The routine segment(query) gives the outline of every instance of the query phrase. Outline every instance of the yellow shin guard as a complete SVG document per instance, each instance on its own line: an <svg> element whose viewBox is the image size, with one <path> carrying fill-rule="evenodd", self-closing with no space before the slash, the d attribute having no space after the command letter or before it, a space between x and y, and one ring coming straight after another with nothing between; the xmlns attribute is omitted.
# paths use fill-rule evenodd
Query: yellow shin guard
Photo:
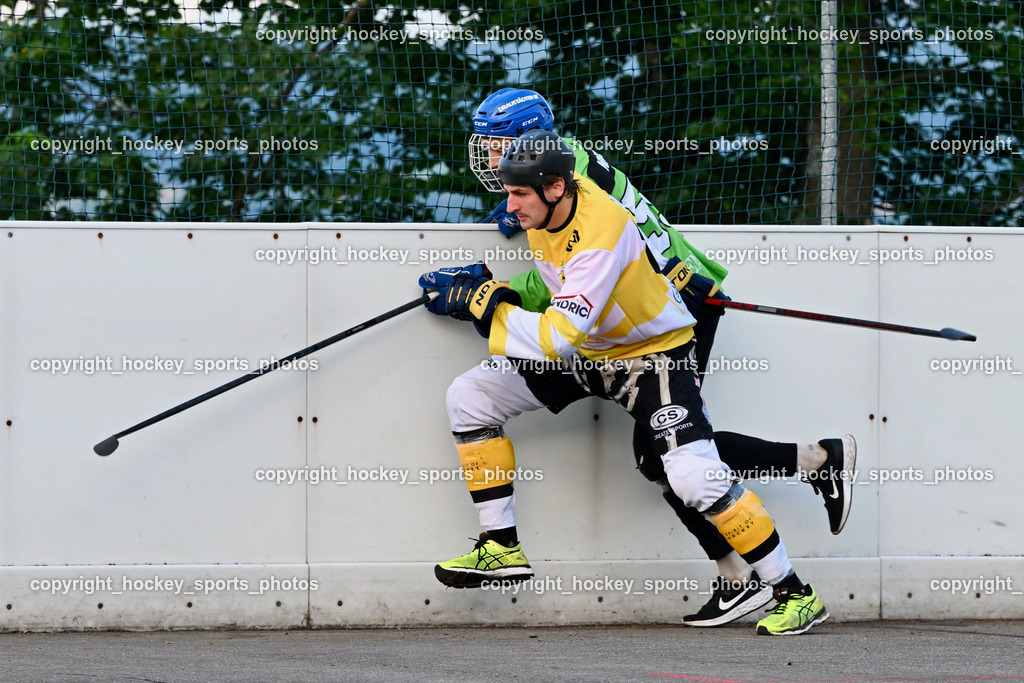
<svg viewBox="0 0 1024 683"><path fill-rule="evenodd" d="M515 460L513 445L509 438L503 436L482 441L456 444L463 471L469 490L473 493L511 484L514 478Z"/></svg>
<svg viewBox="0 0 1024 683"><path fill-rule="evenodd" d="M758 496L749 490L745 490L738 500L726 510L710 517L711 521L730 545L742 556L756 549L774 534L776 528Z"/></svg>

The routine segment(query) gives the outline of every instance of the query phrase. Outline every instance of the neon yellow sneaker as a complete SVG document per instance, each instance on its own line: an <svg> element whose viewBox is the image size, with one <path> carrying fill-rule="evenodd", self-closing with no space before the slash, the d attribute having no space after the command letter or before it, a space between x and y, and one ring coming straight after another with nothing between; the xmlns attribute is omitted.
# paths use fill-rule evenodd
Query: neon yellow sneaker
<svg viewBox="0 0 1024 683"><path fill-rule="evenodd" d="M482 532L472 552L462 556L439 564L435 566L435 575L442 584L456 588L476 588L486 583L510 583L528 580L534 576L528 561L521 548L521 543L511 548L504 546L489 538L486 532Z"/></svg>
<svg viewBox="0 0 1024 683"><path fill-rule="evenodd" d="M770 615L757 623L756 632L760 635L795 635L805 632L813 626L824 622L830 615L809 584L805 587L809 594L791 593L787 587L776 586L773 595L778 604Z"/></svg>

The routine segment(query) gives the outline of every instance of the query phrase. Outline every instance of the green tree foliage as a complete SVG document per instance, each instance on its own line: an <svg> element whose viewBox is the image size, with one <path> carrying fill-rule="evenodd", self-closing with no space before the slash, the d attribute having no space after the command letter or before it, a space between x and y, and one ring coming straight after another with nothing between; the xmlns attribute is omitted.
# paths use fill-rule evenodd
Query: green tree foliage
<svg viewBox="0 0 1024 683"><path fill-rule="evenodd" d="M506 84L537 89L554 105L558 132L590 141L674 221L700 223L792 223L817 221L821 167L820 44L802 33L820 28L820 2L797 0L498 0L475 4L454 1L200 0L205 22L187 21L176 0L39 1L25 15L0 21L0 219L337 221L479 220L501 197L485 193L467 168L465 146L475 105ZM862 31L860 41L840 42L839 210L843 222L871 222L872 203L884 206L884 221L918 224L1021 225L1022 159L1024 91L1020 4L1007 1L842 0L839 28ZM1009 140L1010 150L961 153L936 148L936 140ZM954 38L926 46L936 29L991 31L991 39ZM895 29L920 30L924 36L865 41L864 31ZM424 29L447 34L440 39L423 37Z"/></svg>
<svg viewBox="0 0 1024 683"><path fill-rule="evenodd" d="M454 123L453 103L476 101L490 82L471 92L456 75L471 68L458 45L343 39L345 13L312 5L299 12L269 3L240 12L241 20L197 26L172 20L179 11L173 3L128 3L124 6L85 2L62 4L57 18L24 17L0 32L0 157L4 162L0 217L21 219L190 220L298 221L303 220L431 220L435 209L426 202L430 192L467 190L476 183L467 176L463 126ZM396 9L381 21L356 17L349 27L401 29L409 17ZM331 32L339 39L311 42L310 26Z"/></svg>
<svg viewBox="0 0 1024 683"><path fill-rule="evenodd" d="M886 79L871 85L877 101L878 123L872 148L880 160L880 194L893 205L902 222L918 225L1024 225L1024 68L1022 12L1020 3L945 0L922 3L884 0L877 15L881 31L898 22L917 35L887 43L877 55L885 64ZM970 151L956 151L955 144Z"/></svg>

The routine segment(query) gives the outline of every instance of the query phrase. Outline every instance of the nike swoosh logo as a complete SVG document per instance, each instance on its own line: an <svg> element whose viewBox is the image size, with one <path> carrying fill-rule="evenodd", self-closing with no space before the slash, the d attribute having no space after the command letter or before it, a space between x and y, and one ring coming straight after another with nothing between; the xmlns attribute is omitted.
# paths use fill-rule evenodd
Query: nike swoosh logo
<svg viewBox="0 0 1024 683"><path fill-rule="evenodd" d="M833 499L837 499L839 497L839 493L838 488L834 480L832 481L831 481L833 488L833 490L829 497Z"/></svg>
<svg viewBox="0 0 1024 683"><path fill-rule="evenodd" d="M727 602L720 598L719 601L719 608L723 611L727 611L737 604L743 597L746 591L742 592L733 599L731 601Z"/></svg>

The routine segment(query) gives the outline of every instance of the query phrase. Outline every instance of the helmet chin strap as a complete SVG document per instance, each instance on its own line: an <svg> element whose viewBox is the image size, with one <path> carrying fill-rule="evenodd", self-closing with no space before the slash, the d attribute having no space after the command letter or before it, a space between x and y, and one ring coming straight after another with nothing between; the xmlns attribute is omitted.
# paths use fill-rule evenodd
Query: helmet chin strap
<svg viewBox="0 0 1024 683"><path fill-rule="evenodd" d="M548 208L547 214L542 224L537 229L546 229L553 215L555 209L565 196L565 192L554 201L548 201L544 195L543 190L543 185L534 185L533 188L541 200Z"/></svg>

